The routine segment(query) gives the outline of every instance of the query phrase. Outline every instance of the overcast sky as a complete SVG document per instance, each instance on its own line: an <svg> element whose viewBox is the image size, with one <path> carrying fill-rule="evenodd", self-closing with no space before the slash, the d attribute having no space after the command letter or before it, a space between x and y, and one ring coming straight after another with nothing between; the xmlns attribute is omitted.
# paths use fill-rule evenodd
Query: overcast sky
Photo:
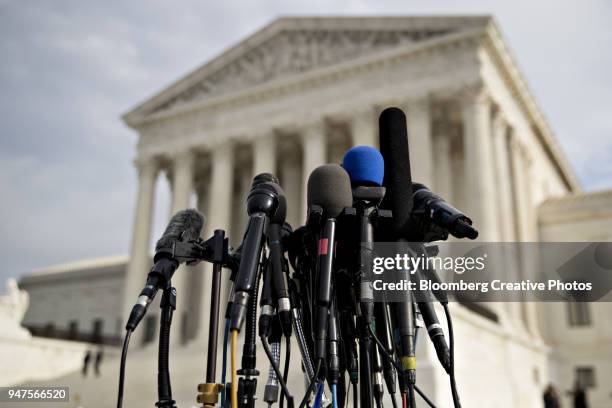
<svg viewBox="0 0 612 408"><path fill-rule="evenodd" d="M56 263L93 257L128 253L130 241L137 176L132 165L137 135L120 122L120 114L280 15L302 15L493 14L497 19L528 81L586 191L612 187L612 29L612 2L605 0L569 1L560 0L500 1L413 0L309 1L268 0L238 2L190 0L70 1L0 0L0 235L0 293L4 279ZM161 187L155 214L157 234L168 212L167 191Z"/></svg>

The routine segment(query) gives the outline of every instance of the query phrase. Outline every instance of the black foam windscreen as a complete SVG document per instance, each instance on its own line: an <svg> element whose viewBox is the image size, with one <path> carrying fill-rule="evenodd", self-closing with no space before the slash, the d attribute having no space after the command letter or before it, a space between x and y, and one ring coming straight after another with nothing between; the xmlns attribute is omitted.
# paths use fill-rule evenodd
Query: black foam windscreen
<svg viewBox="0 0 612 408"><path fill-rule="evenodd" d="M284 191L283 190L280 185L274 182L269 181L264 184L271 186L275 191L278 198L278 206L274 215L271 217L270 222L272 223L281 225L284 224L287 212L287 203Z"/></svg>
<svg viewBox="0 0 612 408"><path fill-rule="evenodd" d="M252 186L253 187L266 182L270 182L274 183L278 185L280 183L279 182L278 178L274 175L270 173L260 173L253 178L251 187Z"/></svg>
<svg viewBox="0 0 612 408"><path fill-rule="evenodd" d="M352 193L350 177L348 173L339 165L335 164L327 164L318 167L310 174L307 187L307 200L308 206L315 205L322 206L325 217L338 217L344 208L352 206Z"/></svg>
<svg viewBox="0 0 612 408"><path fill-rule="evenodd" d="M204 216L194 209L187 209L178 212L171 218L162 236L157 242L155 248L156 252L161 249L172 247L173 243L177 241L187 242L195 240L199 238L204 222Z"/></svg>
<svg viewBox="0 0 612 408"><path fill-rule="evenodd" d="M384 110L379 117L379 140L380 150L384 159L384 175L383 184L386 189L385 198L381 204L382 208L391 210L393 214L393 223L396 234L402 234L407 230L413 205L412 187L406 119L404 112L398 108L392 107Z"/></svg>

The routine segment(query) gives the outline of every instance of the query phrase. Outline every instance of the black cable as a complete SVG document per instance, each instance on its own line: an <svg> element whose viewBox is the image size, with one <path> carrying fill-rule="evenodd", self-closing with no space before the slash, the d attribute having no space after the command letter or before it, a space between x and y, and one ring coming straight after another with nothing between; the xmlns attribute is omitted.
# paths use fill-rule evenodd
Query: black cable
<svg viewBox="0 0 612 408"><path fill-rule="evenodd" d="M302 400L299 406L299 408L305 408L308 402L310 394L313 392L314 388L317 383L317 379L321 370L322 360L319 359L316 366L314 375L311 379L310 383Z"/></svg>
<svg viewBox="0 0 612 408"><path fill-rule="evenodd" d="M396 397L394 392L393 394L390 394L390 398L392 403L393 408L398 408Z"/></svg>
<svg viewBox="0 0 612 408"><path fill-rule="evenodd" d="M265 352L269 360L272 367L275 372L280 385L285 395L286 395L288 408L294 408L294 401L287 387L279 368L275 361L270 349L268 342L265 336L261 336L260 339L262 343Z"/></svg>
<svg viewBox="0 0 612 408"><path fill-rule="evenodd" d="M359 404L359 388L355 385L353 388L353 406L354 408L358 408Z"/></svg>
<svg viewBox="0 0 612 408"><path fill-rule="evenodd" d="M125 376L126 360L129 343L132 332L133 331L128 329L125 336L123 346L120 365L119 385L118 394L117 404L117 408L122 408L123 398L124 384Z"/></svg>
<svg viewBox="0 0 612 408"><path fill-rule="evenodd" d="M283 380L286 384L288 380L289 369L291 352L291 344L290 337L285 337L286 341L286 352L283 375ZM279 404L279 408L283 408L284 397L286 396L285 392L281 388L281 394Z"/></svg>
<svg viewBox="0 0 612 408"><path fill-rule="evenodd" d="M450 371L449 375L454 407L456 408L460 408L461 406L457 389L454 366L454 334L451 316L447 303L442 303L442 304L447 322L449 335L450 362Z"/></svg>
<svg viewBox="0 0 612 408"><path fill-rule="evenodd" d="M419 387L418 387L415 383L414 388L416 391L421 397L431 408L435 408L435 406L431 400L429 400L429 399Z"/></svg>
<svg viewBox="0 0 612 408"><path fill-rule="evenodd" d="M370 331L372 336L382 353L393 365L397 371L398 375L402 375L403 372L396 361L392 357L387 351L382 343L378 338L374 332L373 328L370 326ZM436 408L432 401L414 384L414 388L416 391L428 405L432 408Z"/></svg>

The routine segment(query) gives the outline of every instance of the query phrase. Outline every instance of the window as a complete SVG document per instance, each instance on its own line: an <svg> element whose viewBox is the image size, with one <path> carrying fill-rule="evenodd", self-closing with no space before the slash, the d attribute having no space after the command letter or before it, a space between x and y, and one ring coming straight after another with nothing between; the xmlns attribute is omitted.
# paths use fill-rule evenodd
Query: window
<svg viewBox="0 0 612 408"><path fill-rule="evenodd" d="M48 337L54 337L56 333L55 332L55 324L50 322L46 324L43 330L43 336Z"/></svg>
<svg viewBox="0 0 612 408"><path fill-rule="evenodd" d="M156 334L157 330L157 317L154 315L150 315L145 318L145 323L143 341L143 345L154 341Z"/></svg>
<svg viewBox="0 0 612 408"><path fill-rule="evenodd" d="M77 338L78 334L78 321L74 320L72 320L69 322L68 329L68 338L73 340Z"/></svg>
<svg viewBox="0 0 612 408"><path fill-rule="evenodd" d="M593 388L596 386L595 375L595 371L593 367L579 367L575 369L575 378L579 385L583 388Z"/></svg>
<svg viewBox="0 0 612 408"><path fill-rule="evenodd" d="M589 306L589 302L567 302L568 314L568 321L570 326L572 327L589 326L591 323L591 319Z"/></svg>
<svg viewBox="0 0 612 408"><path fill-rule="evenodd" d="M103 328L103 319L95 319L93 323L92 340L94 342L99 342L102 340Z"/></svg>

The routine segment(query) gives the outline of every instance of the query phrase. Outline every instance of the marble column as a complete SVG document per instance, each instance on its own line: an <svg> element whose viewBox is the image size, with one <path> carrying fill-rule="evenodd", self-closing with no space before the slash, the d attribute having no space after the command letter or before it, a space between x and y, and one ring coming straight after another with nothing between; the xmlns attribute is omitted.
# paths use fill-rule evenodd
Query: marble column
<svg viewBox="0 0 612 408"><path fill-rule="evenodd" d="M495 183L497 186L497 205L500 213L499 220L499 237L501 242L512 242L516 240L513 224L515 217L515 212L513 206L512 188L511 184L512 176L510 170L508 143L508 126L501 113L497 112L492 124L495 165Z"/></svg>
<svg viewBox="0 0 612 408"><path fill-rule="evenodd" d="M208 212L204 230L204 237L211 237L216 229L224 229L227 237L231 236L230 226L231 220L234 167L234 160L233 147L230 143L213 148L211 155L211 171L207 201ZM209 325L210 290L212 271L212 266L209 264L204 267L205 271L202 282L202 300L200 313L198 338L203 340L207 344ZM227 301L229 288L228 270L223 270L220 302L222 314ZM221 324L218 336L223 336Z"/></svg>
<svg viewBox="0 0 612 408"><path fill-rule="evenodd" d="M283 154L279 164L281 185L285 193L287 200L287 214L286 221L294 228L298 228L301 224L301 215L300 211L302 211L300 191L302 175L300 165L300 154L293 149Z"/></svg>
<svg viewBox="0 0 612 408"><path fill-rule="evenodd" d="M352 146L370 146L379 149L378 132L378 125L373 108L356 111L351 119L351 142Z"/></svg>
<svg viewBox="0 0 612 408"><path fill-rule="evenodd" d="M515 200L517 211L517 241L525 243L537 242L538 238L535 232L537 224L537 220L534 213L534 205L532 198L530 175L531 160L525 147L514 137L511 142L511 151ZM538 264L537 251L530 245L522 244L520 254L520 267L522 274L521 279L529 279L534 280ZM537 340L542 340L539 326L537 309L538 305L534 302L522 302L522 308L525 326L531 335Z"/></svg>
<svg viewBox="0 0 612 408"><path fill-rule="evenodd" d="M306 220L307 208L307 182L311 172L318 166L326 163L326 142L325 125L323 121L319 121L305 128L301 136L303 156L302 173L302 178L301 209L302 207L301 220L303 224Z"/></svg>
<svg viewBox="0 0 612 408"><path fill-rule="evenodd" d="M451 166L452 161L451 154L451 147L450 132L446 131L449 126L444 126L445 131L443 133L436 135L433 139L433 148L435 160L435 168L433 174L433 185L429 186L434 192L449 202L452 202L453 196L453 174Z"/></svg>
<svg viewBox="0 0 612 408"><path fill-rule="evenodd" d="M136 203L130 258L126 273L123 312L123 321L126 322L130 312L145 282L146 276L150 269L150 238L152 226L152 218L154 206L155 189L158 171L158 164L153 160L143 160L137 162L138 178L138 193ZM141 338L143 332L142 328L134 333L134 337ZM132 343L140 346L140 341L136 340Z"/></svg>
<svg viewBox="0 0 612 408"><path fill-rule="evenodd" d="M195 159L193 151L185 151L179 153L172 157L171 183L172 191L172 199L171 212L172 216L178 212L186 209L190 207L192 195L194 191L193 187L194 179L194 165ZM184 343L187 339L189 331L188 325L190 321L189 296L188 286L189 266L181 265L172 277L172 285L177 289L177 308L174 317L171 341L174 345Z"/></svg>
<svg viewBox="0 0 612 408"><path fill-rule="evenodd" d="M264 172L274 174L276 177L276 140L273 134L262 135L253 141L253 170L252 175L253 177Z"/></svg>
<svg viewBox="0 0 612 408"><path fill-rule="evenodd" d="M502 112L498 110L493 118L492 126L494 168L494 180L497 187L497 191L495 204L498 209L498 234L499 241L507 243L516 242L514 223L516 216L513 198L511 165L509 160L508 139L509 126L503 116ZM505 269L499 271L499 279L511 281L516 281L518 277L517 273L520 269L517 247L511 244L505 244L503 255L505 260L500 267ZM515 301L504 303L504 309L509 324L514 328L515 332L525 332L525 327L522 320L522 313L521 296L518 292L512 295Z"/></svg>
<svg viewBox="0 0 612 408"><path fill-rule="evenodd" d="M476 227L479 231L479 240L486 242L498 241L495 202L495 189L493 173L493 168L491 126L491 107L488 96L481 90L465 94L462 103L462 112L464 147L464 156L466 195L465 211L473 220Z"/></svg>
<svg viewBox="0 0 612 408"><path fill-rule="evenodd" d="M430 110L430 102L429 98L424 97L410 100L405 104L411 167L412 180L424 184L431 188L434 177L433 172L434 164L432 132L432 120Z"/></svg>

